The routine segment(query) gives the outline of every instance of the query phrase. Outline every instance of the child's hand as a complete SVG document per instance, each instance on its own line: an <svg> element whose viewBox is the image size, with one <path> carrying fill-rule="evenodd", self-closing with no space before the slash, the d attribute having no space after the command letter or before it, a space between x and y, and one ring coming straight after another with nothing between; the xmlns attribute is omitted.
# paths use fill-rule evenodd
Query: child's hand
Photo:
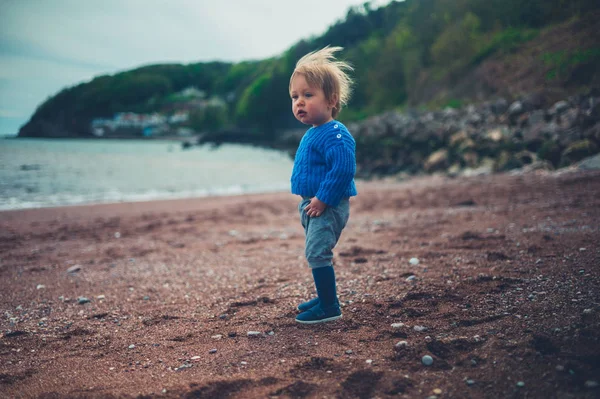
<svg viewBox="0 0 600 399"><path fill-rule="evenodd" d="M309 217L317 217L321 216L327 206L324 202L320 201L317 197L313 197L310 202L304 209Z"/></svg>

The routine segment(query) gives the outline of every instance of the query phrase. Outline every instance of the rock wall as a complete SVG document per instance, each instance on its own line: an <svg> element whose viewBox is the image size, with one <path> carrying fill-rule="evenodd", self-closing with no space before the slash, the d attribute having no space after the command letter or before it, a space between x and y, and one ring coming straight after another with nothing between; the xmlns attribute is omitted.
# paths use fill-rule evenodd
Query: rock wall
<svg viewBox="0 0 600 399"><path fill-rule="evenodd" d="M600 92L593 90L590 94L574 96L545 107L533 96L510 103L503 98L459 109L448 108L440 111L428 112L411 110L406 112L388 112L348 126L357 141L357 156L358 174L362 177L389 175L400 173L441 172L456 174L505 171L530 165L535 168L553 169L570 165L600 152Z"/></svg>

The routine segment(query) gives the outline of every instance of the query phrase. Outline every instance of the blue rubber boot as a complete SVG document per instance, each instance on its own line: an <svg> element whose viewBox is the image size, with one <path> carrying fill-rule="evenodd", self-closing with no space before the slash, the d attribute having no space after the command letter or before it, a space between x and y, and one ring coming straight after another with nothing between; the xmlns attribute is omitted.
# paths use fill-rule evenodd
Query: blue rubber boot
<svg viewBox="0 0 600 399"><path fill-rule="evenodd" d="M298 305L297 308L299 311L303 312L308 310L319 303L319 298L317 297L318 298L314 298L306 302L304 302Z"/></svg>
<svg viewBox="0 0 600 399"><path fill-rule="evenodd" d="M296 321L303 324L313 324L327 322L339 319L343 316L337 299L336 290L335 274L332 266L319 268L312 269L312 272L317 291L319 303L297 316Z"/></svg>

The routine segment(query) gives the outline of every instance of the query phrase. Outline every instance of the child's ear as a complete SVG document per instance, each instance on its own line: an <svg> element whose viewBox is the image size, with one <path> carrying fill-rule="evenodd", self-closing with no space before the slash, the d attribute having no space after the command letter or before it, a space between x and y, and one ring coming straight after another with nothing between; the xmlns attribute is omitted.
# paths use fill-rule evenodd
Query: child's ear
<svg viewBox="0 0 600 399"><path fill-rule="evenodd" d="M338 98L337 94L333 94L330 99L329 104L328 104L330 108L335 108L335 107L338 102Z"/></svg>

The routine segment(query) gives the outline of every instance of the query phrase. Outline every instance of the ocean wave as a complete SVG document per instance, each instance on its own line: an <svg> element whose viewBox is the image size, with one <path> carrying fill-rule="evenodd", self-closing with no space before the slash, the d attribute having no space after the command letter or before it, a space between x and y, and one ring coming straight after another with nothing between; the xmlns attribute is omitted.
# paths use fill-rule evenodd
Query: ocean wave
<svg viewBox="0 0 600 399"><path fill-rule="evenodd" d="M134 192L130 193L120 192L113 190L102 193L86 194L58 194L50 195L44 198L33 200L29 198L20 198L16 197L0 198L0 211L39 208L81 205L102 204L130 202L141 202L157 200L163 200L193 198L199 198L217 196L228 196L259 193L280 192L289 190L289 183L276 183L278 184L258 185L253 186L247 185L237 185L207 189L172 191L149 190L142 192Z"/></svg>

